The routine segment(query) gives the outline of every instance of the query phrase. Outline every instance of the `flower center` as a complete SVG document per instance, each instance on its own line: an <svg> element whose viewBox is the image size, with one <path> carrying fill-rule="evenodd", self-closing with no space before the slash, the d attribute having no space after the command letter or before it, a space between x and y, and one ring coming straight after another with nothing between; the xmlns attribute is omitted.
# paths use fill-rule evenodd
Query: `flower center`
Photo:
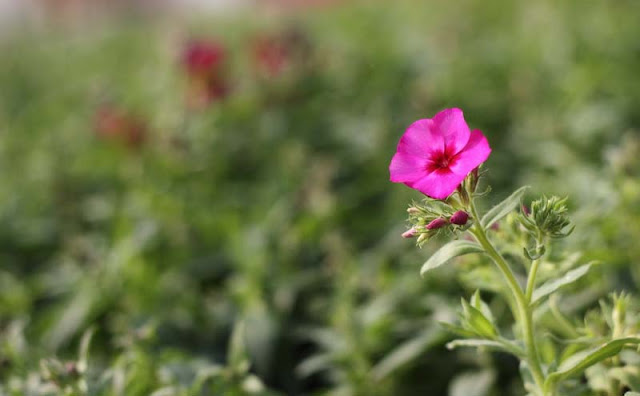
<svg viewBox="0 0 640 396"><path fill-rule="evenodd" d="M443 156L436 162L437 166L441 168L447 168L449 165L449 158L448 158L445 156Z"/></svg>
<svg viewBox="0 0 640 396"><path fill-rule="evenodd" d="M432 172L440 170L445 171L443 170L448 170L450 165L454 162L454 157L445 152L440 153L434 153L431 157L426 167L425 166L425 171Z"/></svg>

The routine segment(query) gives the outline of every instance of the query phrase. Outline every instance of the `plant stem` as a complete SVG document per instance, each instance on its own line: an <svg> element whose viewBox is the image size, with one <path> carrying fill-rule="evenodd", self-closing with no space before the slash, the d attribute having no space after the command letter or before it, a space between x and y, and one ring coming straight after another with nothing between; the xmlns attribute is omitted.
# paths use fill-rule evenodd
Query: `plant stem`
<svg viewBox="0 0 640 396"><path fill-rule="evenodd" d="M535 286L535 281L540 261L541 260L537 259L532 261L528 278L526 290L526 298L527 304L530 304Z"/></svg>
<svg viewBox="0 0 640 396"><path fill-rule="evenodd" d="M475 223L471 231L481 245L497 266L506 280L516 302L517 312L513 312L516 319L521 321L521 328L527 356L527 362L532 374L534 381L542 396L549 396L544 387L545 379L539 359L535 339L533 332L532 313L529 303L530 299L525 296L522 289L509 266L503 257L494 247L489 240L484 229L480 223L480 218L475 207L473 200L471 200L470 207ZM533 277L529 277L530 283L535 277L535 272ZM537 262L533 265L537 268ZM538 270L532 268L532 272Z"/></svg>

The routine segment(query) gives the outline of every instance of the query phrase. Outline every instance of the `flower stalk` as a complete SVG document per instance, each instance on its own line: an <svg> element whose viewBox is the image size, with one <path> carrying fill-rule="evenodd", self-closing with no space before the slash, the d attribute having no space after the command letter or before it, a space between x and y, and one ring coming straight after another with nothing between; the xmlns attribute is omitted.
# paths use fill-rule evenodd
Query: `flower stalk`
<svg viewBox="0 0 640 396"><path fill-rule="evenodd" d="M526 296L506 261L490 242L480 222L476 221L471 231L478 242L492 259L504 277L515 301L516 311L514 315L520 322L523 340L525 345L526 359L531 371L534 381L542 396L550 396L552 395L543 391L545 380L544 374L541 367L533 327L532 312L530 304L531 298L531 294L528 287ZM470 209L472 214L475 219L479 219L478 213L473 200L470 200ZM537 271L537 263L534 263L529 278L532 284L535 277L533 270Z"/></svg>

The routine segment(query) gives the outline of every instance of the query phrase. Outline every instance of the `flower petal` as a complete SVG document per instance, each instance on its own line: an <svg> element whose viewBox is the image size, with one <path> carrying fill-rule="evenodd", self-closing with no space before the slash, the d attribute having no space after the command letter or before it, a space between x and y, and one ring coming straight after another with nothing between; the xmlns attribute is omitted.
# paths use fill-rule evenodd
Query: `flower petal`
<svg viewBox="0 0 640 396"><path fill-rule="evenodd" d="M439 133L444 139L446 153L452 156L460 152L467 144L470 137L470 130L463 116L463 112L457 108L450 109L446 109L438 113L434 116L433 121Z"/></svg>
<svg viewBox="0 0 640 396"><path fill-rule="evenodd" d="M467 144L462 151L457 154L449 165L449 169L456 174L465 176L482 163L487 160L491 152L491 149L487 140L480 130L473 130Z"/></svg>
<svg viewBox="0 0 640 396"><path fill-rule="evenodd" d="M433 172L413 183L405 183L410 187L418 190L429 197L436 199L445 199L454 192L466 176L454 173L446 168L442 168Z"/></svg>
<svg viewBox="0 0 640 396"><path fill-rule="evenodd" d="M389 166L390 176L390 180L393 182L415 182L429 173L425 169L428 162L425 158L423 158L403 152L398 151L393 157Z"/></svg>
<svg viewBox="0 0 640 396"><path fill-rule="evenodd" d="M397 152L411 155L422 158L430 158L435 154L442 154L444 151L444 139L434 123L431 119L422 119L415 122L409 126L400 140L397 147Z"/></svg>

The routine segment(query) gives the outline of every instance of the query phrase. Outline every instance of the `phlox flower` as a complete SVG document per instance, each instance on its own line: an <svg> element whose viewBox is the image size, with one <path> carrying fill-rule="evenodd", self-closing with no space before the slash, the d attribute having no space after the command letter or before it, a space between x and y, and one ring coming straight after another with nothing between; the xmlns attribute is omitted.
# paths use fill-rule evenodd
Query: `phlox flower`
<svg viewBox="0 0 640 396"><path fill-rule="evenodd" d="M200 108L205 106L215 101L224 99L229 93L229 85L227 73L227 54L223 45L216 41L201 39L194 39L187 43L183 48L180 60L188 81L188 103L191 107Z"/></svg>
<svg viewBox="0 0 640 396"><path fill-rule="evenodd" d="M454 108L442 110L431 119L421 119L410 125L398 143L397 150L391 161L389 168L391 181L402 183L434 199L445 199L454 192L468 174L486 160L491 153L491 149L486 138L479 129L471 131L465 121L461 109Z"/></svg>
<svg viewBox="0 0 640 396"><path fill-rule="evenodd" d="M215 41L199 39L193 39L184 46L181 58L181 62L187 73L192 76L205 77L218 72L226 58L226 52L224 47L219 43Z"/></svg>

